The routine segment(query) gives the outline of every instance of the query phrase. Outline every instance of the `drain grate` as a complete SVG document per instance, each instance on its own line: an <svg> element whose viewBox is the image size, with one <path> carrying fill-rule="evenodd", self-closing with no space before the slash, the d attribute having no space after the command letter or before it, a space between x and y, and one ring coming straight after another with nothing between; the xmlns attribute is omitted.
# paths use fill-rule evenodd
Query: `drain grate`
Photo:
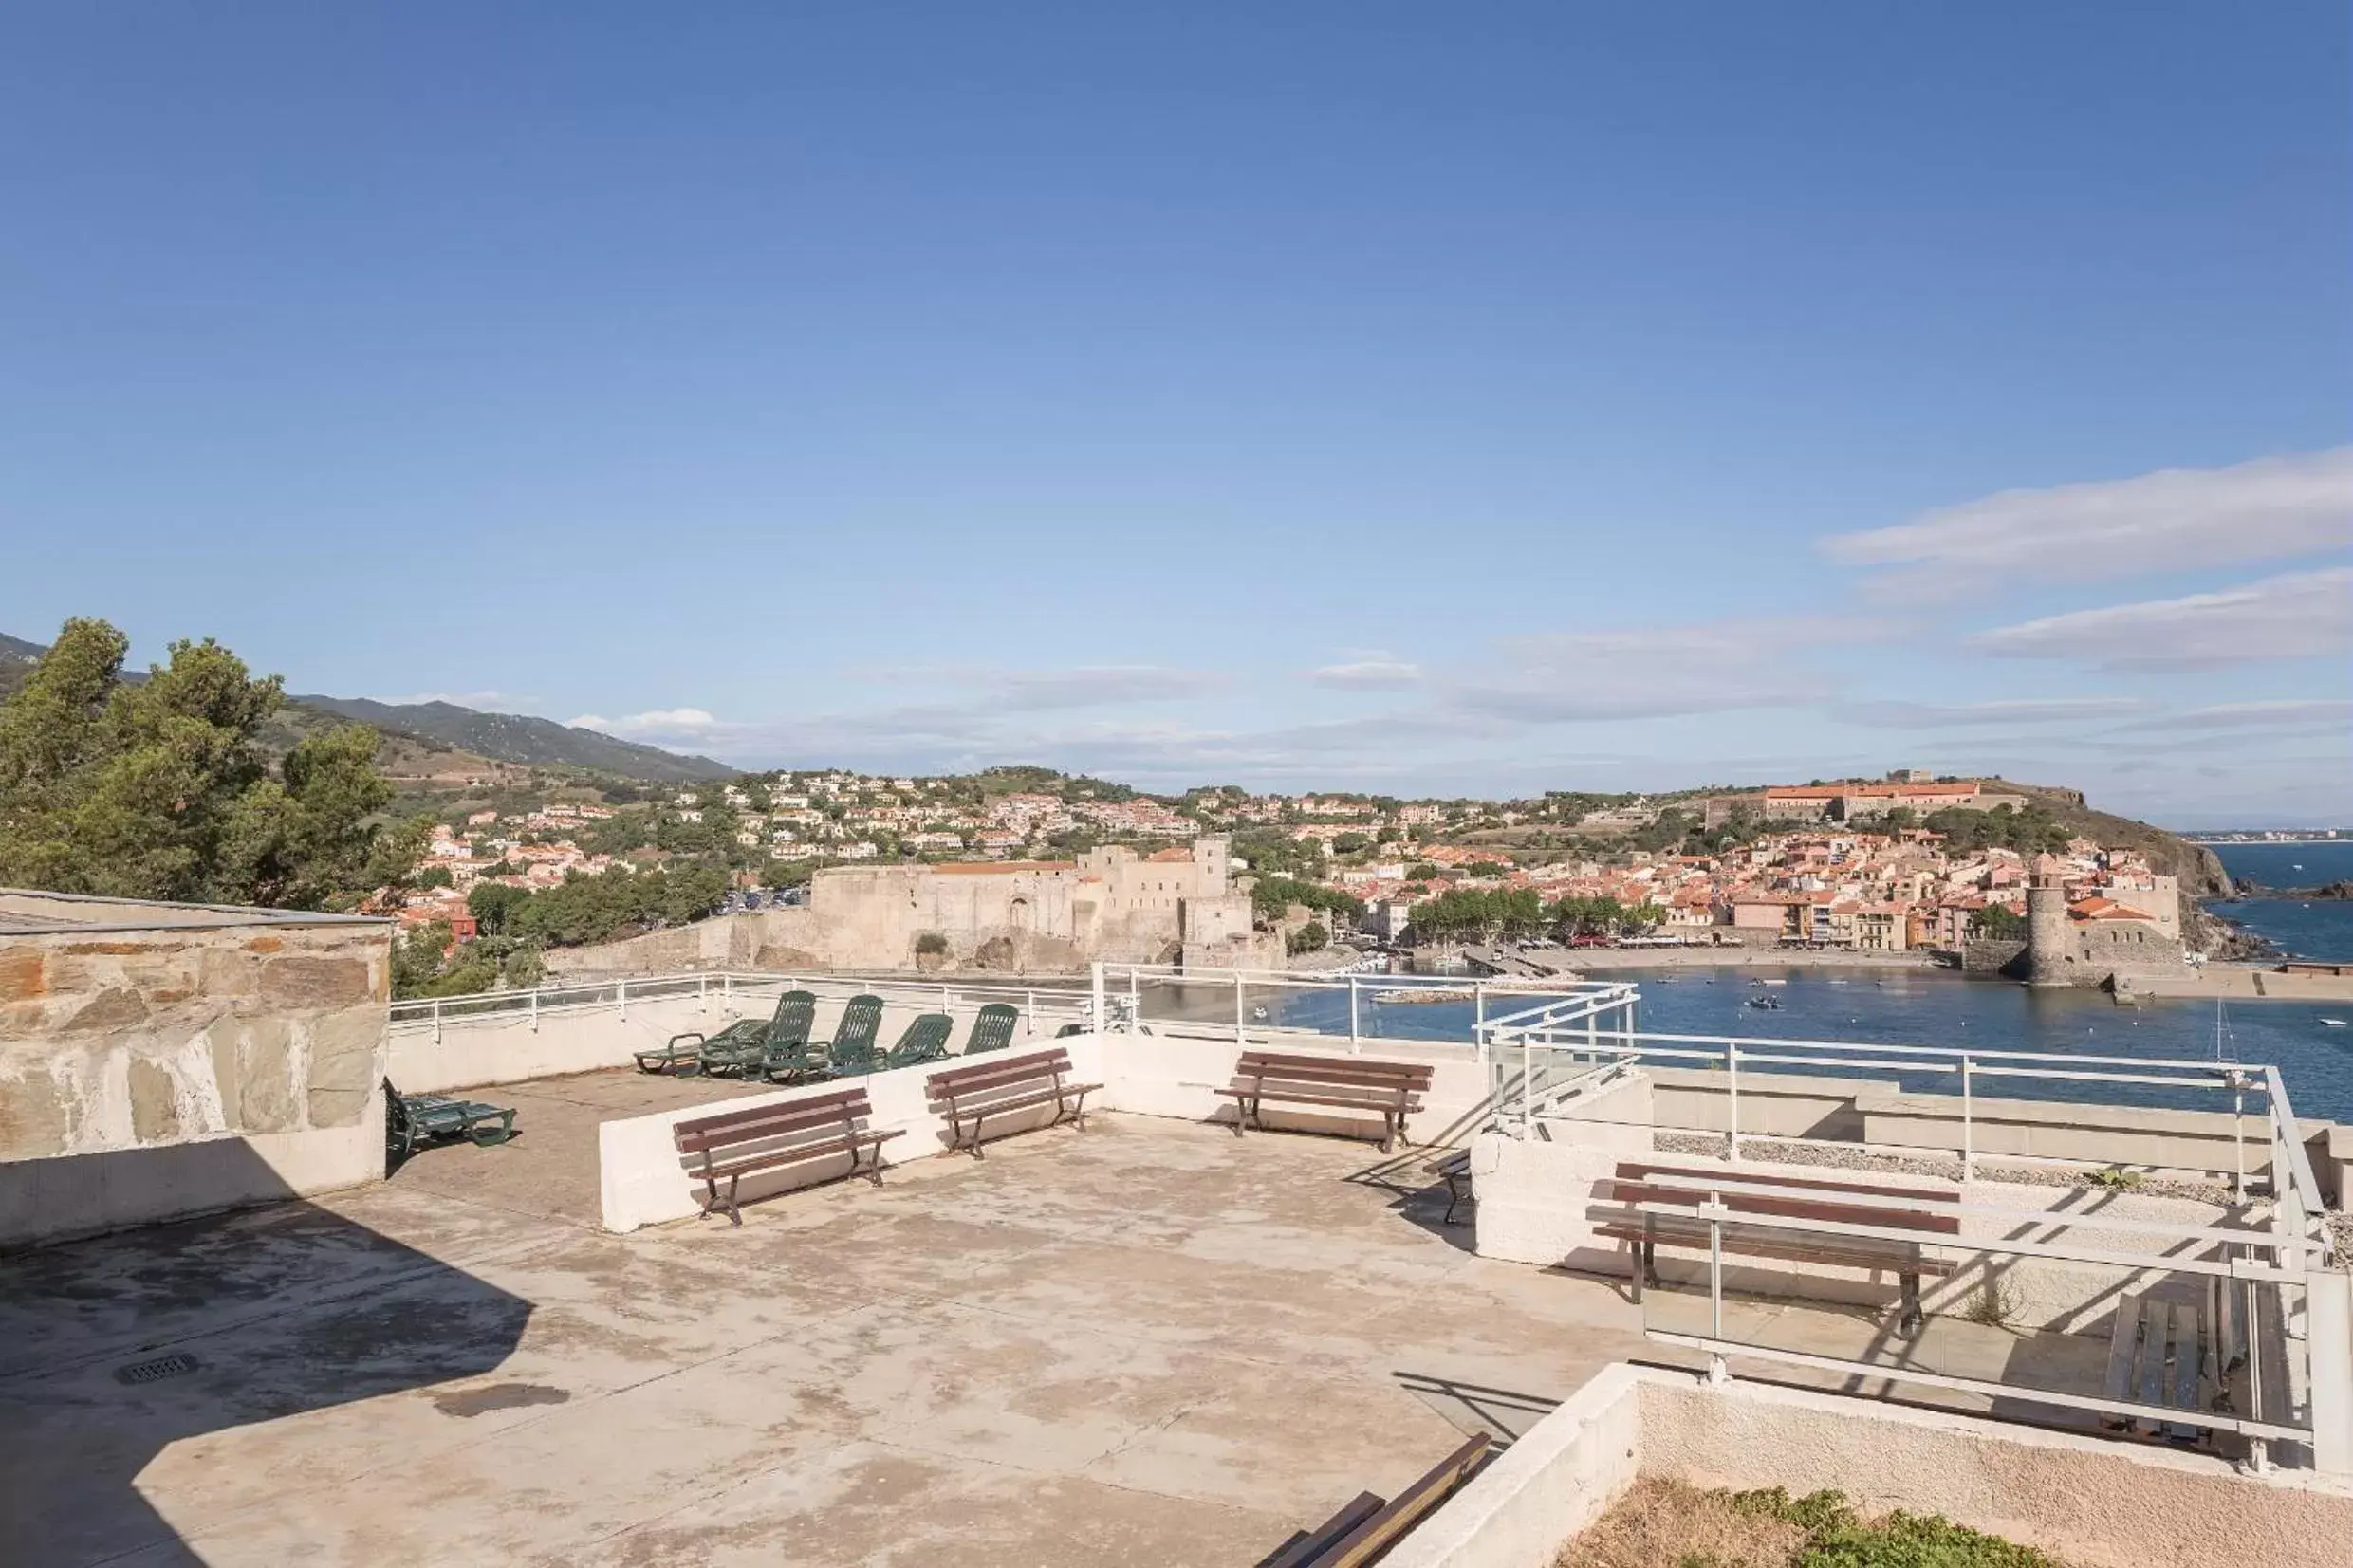
<svg viewBox="0 0 2353 1568"><path fill-rule="evenodd" d="M181 1375L197 1370L198 1362L191 1356L179 1352L164 1356L123 1365L115 1370L114 1376L124 1385L141 1385Z"/></svg>

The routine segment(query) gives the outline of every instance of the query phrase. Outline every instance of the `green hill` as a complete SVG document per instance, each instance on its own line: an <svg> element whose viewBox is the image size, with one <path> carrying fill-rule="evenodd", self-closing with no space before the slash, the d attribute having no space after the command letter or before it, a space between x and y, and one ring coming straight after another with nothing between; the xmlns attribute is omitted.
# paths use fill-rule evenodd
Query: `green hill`
<svg viewBox="0 0 2353 1568"><path fill-rule="evenodd" d="M501 762L534 766L578 767L649 783L708 782L735 777L737 770L708 757L676 753L538 717L480 711L444 702L388 704L365 698L344 698L305 693L288 701Z"/></svg>
<svg viewBox="0 0 2353 1568"><path fill-rule="evenodd" d="M568 768L651 784L696 783L733 777L737 770L708 757L678 754L537 717L478 711L449 703L388 704L369 699L291 694L263 738L281 751L312 729L350 719L370 724L387 738L380 765L397 779L448 783L500 777L512 768ZM46 649L44 645L0 634L0 697L12 691Z"/></svg>

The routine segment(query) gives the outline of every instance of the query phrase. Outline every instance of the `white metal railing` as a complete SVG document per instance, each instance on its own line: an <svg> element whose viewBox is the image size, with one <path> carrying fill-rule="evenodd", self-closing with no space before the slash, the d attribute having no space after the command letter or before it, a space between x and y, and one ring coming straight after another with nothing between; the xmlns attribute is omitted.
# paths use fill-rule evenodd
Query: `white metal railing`
<svg viewBox="0 0 2353 1568"><path fill-rule="evenodd" d="M1399 1043L1443 1047L1450 1044L1479 1054L1490 1006L1512 1001L1539 1001L1564 1018L1618 1019L1630 1026L1640 993L1632 983L1486 977L1306 972L1099 962L1091 968L1092 1016L1107 1019L1112 1029L1200 1029L1245 1044L1254 1036L1306 1035L1346 1040L1350 1051L1360 1051L1369 1035L1366 1025L1382 1005L1405 1002L1461 1001L1470 1003L1473 1016L1457 1037L1388 1037ZM1322 1020L1285 1004L1313 997L1345 997L1345 1013Z"/></svg>
<svg viewBox="0 0 2353 1568"><path fill-rule="evenodd" d="M1965 1180L1975 1175L1979 1084L1985 1080L2016 1079L2148 1087L2230 1095L2234 1159L2233 1187L2244 1191L2249 1174L2244 1100L2251 1092L2264 1097L2265 1139L2276 1186L2291 1187L2314 1234L2325 1235L2320 1190L2276 1067L2196 1060L2008 1051L1791 1038L1675 1034L1607 1029L1584 1020L1562 1024L1551 1007L1542 1006L1488 1021L1481 1029L1484 1048L1498 1060L1516 1054L1518 1072L1499 1088L1498 1123L1529 1124L1528 1084L1542 1088L1538 1065L1549 1058L1587 1063L1609 1060L1689 1066L1721 1073L1726 1102L1725 1127L1655 1127L1659 1131L1722 1137L1726 1160L1737 1164L1743 1141L1855 1147L1851 1139L1813 1139L1740 1126L1743 1070L1806 1068L1858 1075L1888 1073L1950 1077L1958 1082L1959 1141L1955 1150ZM2115 1160L2006 1153L1998 1157L2011 1163L2109 1166ZM2120 1101L2052 1101L2055 1106ZM1522 1113L1516 1119L1506 1114L1516 1104Z"/></svg>
<svg viewBox="0 0 2353 1568"><path fill-rule="evenodd" d="M437 1043L447 1024L521 1019L536 1031L541 1019L611 1008L625 1019L631 1005L691 998L700 1006L769 1005L786 990L806 989L832 1000L865 992L882 996L884 1000L954 1011L956 1004L1012 1003L1031 1021L1088 1022L1087 994L1069 982L972 981L959 977L930 981L903 975L803 974L747 971L695 971L577 983L444 998L410 999L391 1004L389 1022L394 1030L429 1030Z"/></svg>
<svg viewBox="0 0 2353 1568"><path fill-rule="evenodd" d="M1496 1104L1498 1129L1527 1137L1536 1117L1578 1120L1575 1100L1649 1064L1691 1065L1721 1074L1725 1114L1721 1126L1684 1128L1648 1119L1650 1130L1721 1137L1722 1177L1698 1171L1645 1177L1647 1186L1690 1193L1690 1198L1625 1205L1628 1213L1702 1219L1708 1230L1708 1332L1652 1327L1651 1337L1705 1351L1716 1378L1735 1355L2102 1413L2110 1419L2238 1433L2260 1467L2275 1440L2308 1443L2322 1468L2344 1472L2353 1408L2340 1409L2353 1381L2353 1346L2338 1332L2292 1334L2288 1324L2318 1316L2305 1301L2344 1295L2307 1146L2277 1067L2191 1060L1989 1050L1801 1039L1679 1035L1598 1028L1553 1002L1482 1021L1482 1044L1504 1071ZM1784 1246L1811 1236L1923 1245L1981 1263L1990 1279L2018 1261L2098 1265L2131 1278L2182 1277L2206 1293L2213 1319L2234 1318L2248 1347L2232 1410L2186 1410L2136 1398L2050 1386L2047 1377L2001 1383L1942 1372L1908 1356L1887 1362L1843 1357L1726 1331L1724 1270L1727 1232L1781 1234ZM1871 1223L1874 1211L1918 1208L1918 1199L1776 1185L1771 1167L1741 1163L1744 1141L1919 1156L1920 1146L1877 1146L1742 1129L1742 1075L1796 1069L1863 1075L1951 1076L1960 1082L1958 1156L1963 1181L1976 1174L1979 1084L2020 1079L2228 1095L2240 1226L2115 1215L2111 1206L2070 1211L1990 1203L1969 1190L1935 1210L1971 1223L1968 1235L1924 1236L1915 1226ZM2265 1190L2251 1188L2245 1101L2250 1094L2262 1097ZM1770 1213L1727 1204L1727 1194L1837 1206L1854 1213L1841 1221L1800 1210ZM2116 1161L2002 1153L2001 1161L2083 1167ZM2265 1370L2275 1356L2286 1376Z"/></svg>

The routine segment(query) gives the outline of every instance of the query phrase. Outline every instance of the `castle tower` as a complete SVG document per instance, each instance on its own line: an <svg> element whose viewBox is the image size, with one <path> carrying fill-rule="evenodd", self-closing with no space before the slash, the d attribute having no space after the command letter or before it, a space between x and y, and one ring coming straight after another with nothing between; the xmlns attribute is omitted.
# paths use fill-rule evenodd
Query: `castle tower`
<svg viewBox="0 0 2353 1568"><path fill-rule="evenodd" d="M2056 860L2047 854L2037 858L2031 869L2028 895L2028 942L2025 979L2029 986L2066 986L2074 983L2068 911L2063 877Z"/></svg>

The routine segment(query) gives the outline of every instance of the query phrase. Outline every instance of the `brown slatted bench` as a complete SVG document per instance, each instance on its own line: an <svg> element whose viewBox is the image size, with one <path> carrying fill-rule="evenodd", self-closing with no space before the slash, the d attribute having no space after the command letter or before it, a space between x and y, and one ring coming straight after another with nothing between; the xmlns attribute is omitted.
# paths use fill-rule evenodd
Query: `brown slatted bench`
<svg viewBox="0 0 2353 1568"><path fill-rule="evenodd" d="M1233 1084L1215 1093L1238 1100L1234 1130L1239 1137L1249 1122L1266 1130L1261 1112L1265 1101L1378 1113L1382 1118L1381 1151L1388 1153L1406 1133L1405 1117L1420 1109L1419 1094L1430 1089L1434 1069L1428 1064L1362 1059L1246 1051L1240 1057Z"/></svg>
<svg viewBox="0 0 2353 1568"><path fill-rule="evenodd" d="M1314 1530L1301 1533L1263 1564L1263 1568L1356 1568L1372 1562L1463 1485L1480 1467L1493 1443L1490 1435L1482 1433L1471 1438L1390 1501L1366 1491L1358 1495Z"/></svg>
<svg viewBox="0 0 2353 1568"><path fill-rule="evenodd" d="M904 1131L873 1132L860 1126L872 1113L867 1092L860 1087L677 1122L673 1134L690 1175L705 1184L704 1216L720 1211L719 1182L728 1183L725 1209L733 1224L740 1226L739 1183L744 1175L846 1154L851 1162L844 1175L858 1174L862 1153L867 1176L880 1186L880 1146Z"/></svg>
<svg viewBox="0 0 2353 1568"><path fill-rule="evenodd" d="M1052 1104L1056 1115L1045 1125L1055 1126L1066 1119L1084 1127L1084 1097L1102 1085L1068 1081L1073 1065L1065 1047L1008 1057L993 1057L982 1064L936 1072L926 1079L932 1103L942 1106L951 1127L951 1148L967 1147L976 1159L983 1157L982 1140L987 1120L1010 1113Z"/></svg>
<svg viewBox="0 0 2353 1568"><path fill-rule="evenodd" d="M1466 1189L1471 1181L1469 1150L1454 1149L1426 1163L1423 1168L1429 1173L1441 1177L1446 1184L1449 1201L1442 1222L1445 1226L1454 1224L1456 1210L1466 1194Z"/></svg>
<svg viewBox="0 0 2353 1568"><path fill-rule="evenodd" d="M1602 1189L1614 1207L1590 1210L1589 1217L1604 1220L1595 1234L1630 1243L1635 1251L1634 1297L1639 1303L1644 1284L1658 1285L1655 1252L1659 1245L1706 1251L1711 1245L1711 1225L1695 1212L1710 1194L1682 1185L1658 1185L1654 1178L1663 1175L1709 1183L1733 1218L1726 1220L1720 1245L1729 1254L1896 1273L1901 1287L1900 1331L1908 1337L1921 1324L1920 1279L1955 1273L1955 1263L1925 1254L1924 1245L1960 1234L1958 1214L1936 1212L1932 1206L1958 1204L1957 1190L1878 1185L1787 1175L1751 1167L1703 1167L1629 1162L1620 1164ZM1921 1242L1738 1225L1741 1215L1865 1225L1918 1232ZM1841 1195L1917 1200L1923 1208L1908 1209L1838 1202ZM1644 1203L1687 1206L1695 1211L1690 1216L1635 1212L1628 1206ZM1757 1186L1822 1192L1820 1200L1753 1190Z"/></svg>
<svg viewBox="0 0 2353 1568"><path fill-rule="evenodd" d="M2213 1429L2199 1426L2195 1417L2205 1411L2231 1411L2235 1403L2235 1380L2245 1365L2246 1346L2235 1341L2234 1282L2219 1282L2207 1305L2163 1300L2137 1291L2121 1297L2114 1317L2104 1387L2108 1399L2179 1410L2193 1416L2189 1421L2166 1422L2113 1415L2103 1423L2113 1430L2132 1431L2145 1425L2153 1434L2185 1445L2210 1440Z"/></svg>

